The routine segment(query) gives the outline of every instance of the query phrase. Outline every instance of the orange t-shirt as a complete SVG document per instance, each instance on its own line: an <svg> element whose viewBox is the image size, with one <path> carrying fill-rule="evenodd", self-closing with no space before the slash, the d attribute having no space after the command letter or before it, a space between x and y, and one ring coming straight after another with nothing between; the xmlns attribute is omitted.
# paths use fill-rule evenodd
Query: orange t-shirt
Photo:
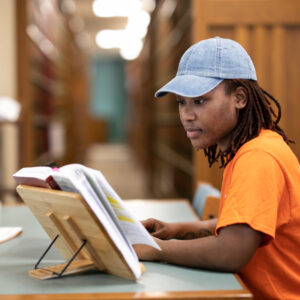
<svg viewBox="0 0 300 300"><path fill-rule="evenodd" d="M229 225L240 223L246 223L252 228L263 233L263 242L249 262L239 273L242 279L253 293L256 299L282 299L287 300L300 299L300 166L296 157L280 135L270 130L263 129L257 137L244 144L238 151L234 158L229 162L224 171L218 222L216 230Z"/></svg>

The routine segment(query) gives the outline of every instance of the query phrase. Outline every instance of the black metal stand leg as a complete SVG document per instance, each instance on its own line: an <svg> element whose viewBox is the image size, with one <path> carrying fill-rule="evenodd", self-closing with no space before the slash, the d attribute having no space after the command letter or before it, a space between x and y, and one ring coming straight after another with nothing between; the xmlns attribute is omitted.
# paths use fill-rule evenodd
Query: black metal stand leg
<svg viewBox="0 0 300 300"><path fill-rule="evenodd" d="M68 267L76 257L81 250L84 246L86 244L87 240L83 240L83 243L82 244L77 250L72 257L68 262L60 273L52 272L55 274L57 274L57 277L61 277Z"/></svg>
<svg viewBox="0 0 300 300"><path fill-rule="evenodd" d="M38 261L35 265L34 269L37 269L38 267L38 266L42 260L48 252L52 246L55 242L58 237L60 236L58 235L55 236L55 237L48 247L42 255Z"/></svg>

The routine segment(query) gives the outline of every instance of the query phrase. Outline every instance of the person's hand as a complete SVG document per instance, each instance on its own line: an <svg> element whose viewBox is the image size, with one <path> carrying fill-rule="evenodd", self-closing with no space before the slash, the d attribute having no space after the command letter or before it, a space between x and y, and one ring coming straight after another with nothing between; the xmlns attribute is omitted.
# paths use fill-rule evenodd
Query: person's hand
<svg viewBox="0 0 300 300"><path fill-rule="evenodd" d="M176 235L176 227L174 223L168 223L151 218L144 221L142 221L142 223L150 234L154 237L161 239L171 239L175 237Z"/></svg>
<svg viewBox="0 0 300 300"><path fill-rule="evenodd" d="M142 244L134 244L133 247L137 255L140 260L149 261L161 261L162 259L162 251L154 248L153 247ZM163 241L159 239L155 238L153 238L158 245L162 248L162 245Z"/></svg>

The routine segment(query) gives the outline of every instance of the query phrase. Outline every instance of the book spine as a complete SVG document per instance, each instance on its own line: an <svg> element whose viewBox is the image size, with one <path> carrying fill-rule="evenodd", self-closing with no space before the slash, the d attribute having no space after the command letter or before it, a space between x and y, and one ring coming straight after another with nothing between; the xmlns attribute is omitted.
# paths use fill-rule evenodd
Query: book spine
<svg viewBox="0 0 300 300"><path fill-rule="evenodd" d="M50 189L61 190L59 186L56 182L52 176L49 176L46 180L46 181L49 185L49 186L52 188Z"/></svg>

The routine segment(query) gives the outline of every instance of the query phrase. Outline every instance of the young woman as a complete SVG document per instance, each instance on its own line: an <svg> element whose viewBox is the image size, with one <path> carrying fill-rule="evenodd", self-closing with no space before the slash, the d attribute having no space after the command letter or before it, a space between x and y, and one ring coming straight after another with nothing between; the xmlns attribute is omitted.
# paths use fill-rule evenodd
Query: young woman
<svg viewBox="0 0 300 300"><path fill-rule="evenodd" d="M254 66L247 52L235 41L217 37L201 41L189 48L181 58L176 76L156 93L156 98L168 93L176 94L181 122L194 148L203 149L210 165L219 161L224 170L218 219L188 223L165 223L154 219L144 220L144 226L150 231L162 250L139 245L135 248L140 259L161 261L193 267L233 272L238 272L241 277L253 293L256 299L300 299L300 293L300 167L297 159L288 145L290 141L278 124L280 117L280 106L276 100L258 85ZM272 102L277 107L278 113L271 107Z"/></svg>

